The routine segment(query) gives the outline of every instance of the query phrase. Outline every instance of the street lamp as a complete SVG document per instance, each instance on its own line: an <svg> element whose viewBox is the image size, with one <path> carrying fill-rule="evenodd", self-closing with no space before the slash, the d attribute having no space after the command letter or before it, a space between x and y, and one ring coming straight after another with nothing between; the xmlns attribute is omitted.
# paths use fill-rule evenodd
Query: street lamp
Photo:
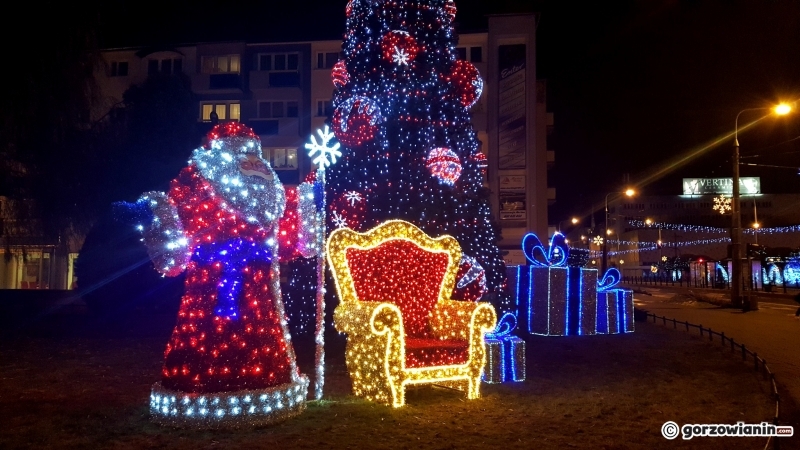
<svg viewBox="0 0 800 450"><path fill-rule="evenodd" d="M579 221L579 219L575 217L571 217L570 222L574 225L576 225ZM563 220L558 222L558 232L561 233L562 227L561 229L561 224L567 220Z"/></svg>
<svg viewBox="0 0 800 450"><path fill-rule="evenodd" d="M620 194L617 192L614 192L606 194L605 199L605 221L604 225L606 229L606 237L603 241L603 255L601 269L601 276L606 273L607 269L607 249L608 238L610 234L610 229L608 225L609 213L608 203L608 199L609 195L616 194ZM632 197L636 194L635 190L629 188L622 193L628 197Z"/></svg>
<svg viewBox="0 0 800 450"><path fill-rule="evenodd" d="M732 306L754 310L758 309L757 302L742 293L750 283L744 283L742 276L742 255L741 244L742 238L741 219L739 173L739 158L738 121L740 115L747 111L763 110L772 109L776 115L784 115L790 112L792 108L786 104L781 104L771 108L749 108L741 110L736 116L733 151L732 202L731 249L732 266L731 275L731 300ZM748 304L743 304L746 296Z"/></svg>

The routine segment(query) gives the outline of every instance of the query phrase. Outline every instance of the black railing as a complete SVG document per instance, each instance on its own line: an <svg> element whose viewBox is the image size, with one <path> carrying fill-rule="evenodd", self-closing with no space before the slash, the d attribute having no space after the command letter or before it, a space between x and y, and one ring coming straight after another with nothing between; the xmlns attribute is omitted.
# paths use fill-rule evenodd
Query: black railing
<svg viewBox="0 0 800 450"><path fill-rule="evenodd" d="M664 316L659 317L646 311L637 311L637 313L643 313L646 320L652 317L654 323L660 320L664 326L672 323L673 329L677 330L679 325L688 332L693 328L699 330L700 337L708 336L709 340L713 342L715 336L718 336L722 346L727 347L726 340L729 344L732 353L741 353L742 360L746 362L748 360L748 356L752 357L754 370L761 373L770 382L772 389L771 395L775 402L775 411L772 423L777 426L779 425L780 411L780 395L778 391L774 373L769 368L765 360L756 353L746 348L744 344L736 343L733 338L725 336L725 332L716 332L710 328L703 328L702 324L698 325L667 318ZM772 448L778 450L780 441L770 436L767 441L765 449L772 443Z"/></svg>
<svg viewBox="0 0 800 450"><path fill-rule="evenodd" d="M651 276L647 275L639 276L622 276L622 283L630 285L661 286L700 288L718 289L725 290L730 289L730 280L715 279L708 280L704 278L682 278L676 279L670 276L659 274L654 274ZM754 278L747 289L751 291L776 292L788 293L788 289L800 289L800 279L794 283L782 283L781 286L769 284L763 284L759 289L759 285ZM743 288L745 287L743 282Z"/></svg>

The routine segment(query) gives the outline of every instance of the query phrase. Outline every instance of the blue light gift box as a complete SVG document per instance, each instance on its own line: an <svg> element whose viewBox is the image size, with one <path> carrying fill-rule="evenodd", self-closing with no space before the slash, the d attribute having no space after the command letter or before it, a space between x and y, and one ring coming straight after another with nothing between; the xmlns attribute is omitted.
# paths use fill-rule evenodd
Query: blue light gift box
<svg viewBox="0 0 800 450"><path fill-rule="evenodd" d="M535 234L530 233L523 238L523 250L529 262L527 266L509 267L507 274L511 288L515 290L518 319L522 330L532 334L547 335L588 335L595 334L597 309L596 302L597 270L577 267L567 267L568 249L564 236L559 233L554 234L547 251Z"/></svg>
<svg viewBox="0 0 800 450"><path fill-rule="evenodd" d="M520 382L525 380L526 372L525 341L511 334L516 325L515 315L507 312L500 321L494 331L485 335L484 340L486 347L486 364L484 370L483 381L492 384L507 382Z"/></svg>
<svg viewBox="0 0 800 450"><path fill-rule="evenodd" d="M597 292L597 334L611 334L628 333L634 331L633 304L633 291L624 289L611 289L618 284L621 278L619 270L612 268L607 271L602 280L598 283Z"/></svg>

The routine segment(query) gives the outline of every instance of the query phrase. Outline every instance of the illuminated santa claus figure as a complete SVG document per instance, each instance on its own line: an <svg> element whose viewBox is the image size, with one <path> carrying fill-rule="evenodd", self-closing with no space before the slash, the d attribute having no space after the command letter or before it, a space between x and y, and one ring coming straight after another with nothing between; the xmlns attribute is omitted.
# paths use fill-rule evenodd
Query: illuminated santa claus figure
<svg viewBox="0 0 800 450"><path fill-rule="evenodd" d="M298 371L286 322L279 281L279 224L286 205L285 191L274 171L262 157L260 141L250 128L238 123L218 124L209 134L206 145L194 151L189 163L172 182L169 193L149 192L140 197L139 206L147 205L152 213L139 226L156 269L170 277L186 271L186 282L176 326L166 348L161 381L153 386L151 397L151 415L155 421L166 424L211 427L265 423L297 414L304 409L308 379ZM302 234L313 234L318 218L301 217L296 243L305 257L315 254L314 239L303 239ZM312 195L301 197L297 214L314 210Z"/></svg>

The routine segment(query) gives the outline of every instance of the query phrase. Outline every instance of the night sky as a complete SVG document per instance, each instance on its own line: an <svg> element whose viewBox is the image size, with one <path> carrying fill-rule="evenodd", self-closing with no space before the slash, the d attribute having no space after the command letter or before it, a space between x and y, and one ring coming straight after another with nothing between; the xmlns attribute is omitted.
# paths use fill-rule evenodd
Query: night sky
<svg viewBox="0 0 800 450"><path fill-rule="evenodd" d="M767 106L779 100L800 100L800 0L711 0L703 1L647 0L614 2L491 0L457 0L459 31L479 31L487 29L486 13L539 12L537 77L548 81L548 110L555 114L555 129L549 146L556 151L556 164L548 183L557 188L557 203L551 209L551 224L585 209L586 204L601 201L605 193L622 189L625 175L634 183L650 179L640 186L644 194L680 194L682 177L730 177L731 138L657 178L649 179L648 175L670 166L672 161L732 132L736 115L741 109ZM101 44L105 47L152 45L223 40L278 41L340 38L343 32L345 0L294 1L278 2L227 1L223 2L127 1L101 5ZM742 176L761 176L764 193L800 193L800 113L784 117L766 119L740 135L743 162L795 168L742 167ZM764 115L764 111L742 113L739 127Z"/></svg>

